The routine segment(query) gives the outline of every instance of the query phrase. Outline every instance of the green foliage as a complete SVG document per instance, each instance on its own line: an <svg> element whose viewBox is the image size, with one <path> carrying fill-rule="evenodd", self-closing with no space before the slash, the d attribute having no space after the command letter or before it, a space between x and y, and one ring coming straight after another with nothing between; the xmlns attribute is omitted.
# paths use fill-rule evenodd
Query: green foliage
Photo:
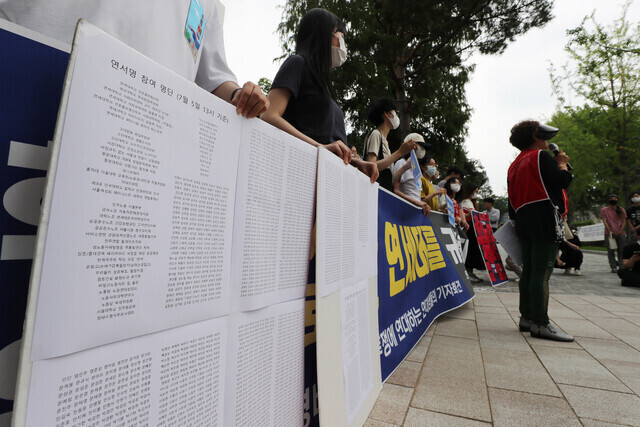
<svg viewBox="0 0 640 427"><path fill-rule="evenodd" d="M595 224L593 220L585 220L583 221L576 221L571 223L571 226L576 228L579 227L587 226Z"/></svg>
<svg viewBox="0 0 640 427"><path fill-rule="evenodd" d="M333 71L333 89L346 115L349 126L349 144L354 144L361 150L365 137L372 128L366 117L367 108L372 99L386 97L397 101L401 121L400 130L391 132L389 138L392 150L397 146L403 136L412 131L421 133L434 146L431 153L443 165L457 164L463 167L480 185L483 172L476 162L468 159L464 147L466 124L470 116L470 109L466 101L465 86L474 67L464 64L465 59L474 52L489 54L501 53L510 41L530 28L542 26L549 20L552 0L453 0L442 2L418 0L395 1L391 0L287 0L284 8L283 19L278 28L285 52L283 57L292 53L295 46L295 35L299 19L311 8L322 7L336 14L345 22L347 32L345 39L349 53L347 63Z"/></svg>
<svg viewBox="0 0 640 427"><path fill-rule="evenodd" d="M623 8L621 17L608 29L595 22L593 15L584 19L581 26L567 31L570 39L567 49L572 60L571 67L565 66L561 75L552 70L554 89L562 105L552 117L551 124L562 129L554 140L570 157L575 176L568 192L572 211L586 211L602 205L607 194L616 193L624 200L633 189L639 186L640 166L640 24L633 25L626 20L627 3ZM585 100L584 106L567 105L563 87Z"/></svg>
<svg viewBox="0 0 640 427"><path fill-rule="evenodd" d="M263 77L258 80L258 85L265 94L268 94L271 88L272 81L265 77Z"/></svg>
<svg viewBox="0 0 640 427"><path fill-rule="evenodd" d="M595 242L589 242L589 245L584 245L580 248L583 250L591 250L605 252L607 251L607 249L604 242L599 245L595 244Z"/></svg>

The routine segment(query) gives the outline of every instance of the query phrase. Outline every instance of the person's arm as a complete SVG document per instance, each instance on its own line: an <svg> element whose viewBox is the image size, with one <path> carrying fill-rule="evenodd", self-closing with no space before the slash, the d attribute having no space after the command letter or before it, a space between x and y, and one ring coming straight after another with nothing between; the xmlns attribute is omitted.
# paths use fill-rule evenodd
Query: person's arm
<svg viewBox="0 0 640 427"><path fill-rule="evenodd" d="M508 209L509 219L513 221L514 221L516 216L516 212L512 205L510 201L510 198L508 198L507 201L508 205ZM509 182L507 179L507 190L509 194Z"/></svg>
<svg viewBox="0 0 640 427"><path fill-rule="evenodd" d="M385 169L398 160L403 157L416 147L416 142L411 140L402 143L399 149L394 152L389 156L385 158L375 160L379 170L383 170Z"/></svg>
<svg viewBox="0 0 640 427"><path fill-rule="evenodd" d="M421 200L417 200L407 195L400 190L400 183L402 175L405 172L411 167L411 163L408 159L404 164L395 171L393 175L393 183L394 193L400 197L421 208L424 214L428 216L431 210L431 209L427 203Z"/></svg>
<svg viewBox="0 0 640 427"><path fill-rule="evenodd" d="M439 188L434 191L434 192L429 194L422 198L422 201L427 202L429 202L432 198L437 196L439 195L446 194L446 190L443 188Z"/></svg>
<svg viewBox="0 0 640 427"><path fill-rule="evenodd" d="M351 158L351 164L366 175L370 177L372 184L378 179L379 173L376 163L372 162L368 162L358 158Z"/></svg>
<svg viewBox="0 0 640 427"><path fill-rule="evenodd" d="M605 233L611 233L611 230L606 219L607 218L601 217L603 221L605 228Z"/></svg>
<svg viewBox="0 0 640 427"><path fill-rule="evenodd" d="M377 164L379 170L384 170L393 164L416 147L416 142L411 140L403 142L399 149L394 152L389 156L378 159L377 153L381 151L381 147L383 143L381 133L373 131L369 137L369 143L364 145L367 152L365 152L365 161L374 162Z"/></svg>
<svg viewBox="0 0 640 427"><path fill-rule="evenodd" d="M574 250L578 250L580 249L579 246L576 245L568 240L565 240L565 242L570 248Z"/></svg>
<svg viewBox="0 0 640 427"><path fill-rule="evenodd" d="M539 153L539 159L540 171L545 187L550 190L560 191L568 188L573 178L567 167L567 163L569 162L569 157L562 151L558 153L554 159L548 151L544 150Z"/></svg>
<svg viewBox="0 0 640 427"><path fill-rule="evenodd" d="M623 235L625 234L626 218L626 213L624 209L622 209L622 214L624 215L624 219L621 222L620 228L618 232L618 235Z"/></svg>
<svg viewBox="0 0 640 427"><path fill-rule="evenodd" d="M638 261L640 261L640 255L636 254L632 254L631 258L623 259L622 265L623 269L633 269Z"/></svg>
<svg viewBox="0 0 640 427"><path fill-rule="evenodd" d="M466 220L464 216L461 216L460 219L460 224L466 232L469 228L470 228L470 226L468 222Z"/></svg>
<svg viewBox="0 0 640 427"><path fill-rule="evenodd" d="M310 144L315 147L319 147L323 145L313 139L302 133L282 117L291 97L291 90L284 88L271 88L268 98L270 102L269 108L261 115L261 119L286 132ZM351 150L343 142L339 140L324 146L339 157L347 164L351 161Z"/></svg>
<svg viewBox="0 0 640 427"><path fill-rule="evenodd" d="M265 112L269 106L269 100L264 94L259 86L252 82L246 82L241 88L234 81L226 81L211 92L216 96L236 106L236 112L248 118L253 118Z"/></svg>

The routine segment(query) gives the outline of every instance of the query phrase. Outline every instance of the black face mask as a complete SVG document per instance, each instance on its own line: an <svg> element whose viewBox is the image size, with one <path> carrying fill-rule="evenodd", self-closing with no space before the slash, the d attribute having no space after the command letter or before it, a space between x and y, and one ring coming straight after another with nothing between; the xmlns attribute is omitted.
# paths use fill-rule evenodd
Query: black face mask
<svg viewBox="0 0 640 427"><path fill-rule="evenodd" d="M618 201L617 203L617 200L609 200L609 204L613 206L616 205L617 205Z"/></svg>

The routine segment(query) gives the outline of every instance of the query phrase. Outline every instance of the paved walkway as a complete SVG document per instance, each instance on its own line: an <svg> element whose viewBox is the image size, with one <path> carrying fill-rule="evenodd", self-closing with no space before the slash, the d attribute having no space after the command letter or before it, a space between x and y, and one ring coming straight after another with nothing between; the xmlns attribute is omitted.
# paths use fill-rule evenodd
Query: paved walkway
<svg viewBox="0 0 640 427"><path fill-rule="evenodd" d="M387 381L365 425L369 427L398 425L417 426L437 425L448 426L484 425L549 426L581 425L590 426L619 425L640 425L640 288L621 287L617 275L610 273L606 256L586 253L581 276L565 276L560 269L552 276L549 314L555 324L577 338L574 343L561 343L531 338L529 334L518 332L517 323L519 317L517 283L510 282L493 290L487 282L475 287L476 297L464 306L438 319L402 364Z"/></svg>

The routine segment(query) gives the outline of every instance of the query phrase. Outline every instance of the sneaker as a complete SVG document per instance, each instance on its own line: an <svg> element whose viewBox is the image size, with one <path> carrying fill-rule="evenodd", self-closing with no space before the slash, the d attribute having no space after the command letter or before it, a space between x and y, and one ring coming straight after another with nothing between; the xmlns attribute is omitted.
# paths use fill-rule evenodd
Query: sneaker
<svg viewBox="0 0 640 427"><path fill-rule="evenodd" d="M530 331L531 336L537 338L545 339L554 341L569 342L574 341L574 337L565 333L561 331L555 327L550 323L546 325L541 325L531 324Z"/></svg>
<svg viewBox="0 0 640 427"><path fill-rule="evenodd" d="M529 332L531 328L532 324L532 322L527 319L523 317L520 317L519 324L519 330L522 332Z"/></svg>
<svg viewBox="0 0 640 427"><path fill-rule="evenodd" d="M613 274L617 273L617 268L612 268L611 271L611 273L615 273Z"/></svg>
<svg viewBox="0 0 640 427"><path fill-rule="evenodd" d="M571 271L571 268L566 268L564 272L565 275L570 275Z"/></svg>
<svg viewBox="0 0 640 427"><path fill-rule="evenodd" d="M581 274L581 273L580 269L574 269L574 275L576 275L580 276Z"/></svg>
<svg viewBox="0 0 640 427"><path fill-rule="evenodd" d="M468 272L469 277L471 282L474 283L478 283L484 281L481 279L476 275L472 272Z"/></svg>

